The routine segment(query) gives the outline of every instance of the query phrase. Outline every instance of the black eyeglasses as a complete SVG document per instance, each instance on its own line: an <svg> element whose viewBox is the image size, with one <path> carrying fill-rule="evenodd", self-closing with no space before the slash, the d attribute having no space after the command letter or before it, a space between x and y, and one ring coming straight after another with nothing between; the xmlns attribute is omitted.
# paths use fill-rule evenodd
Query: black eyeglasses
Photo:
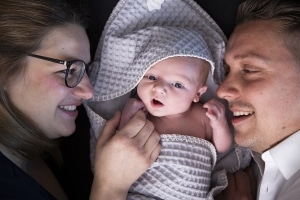
<svg viewBox="0 0 300 200"><path fill-rule="evenodd" d="M67 87L71 88L75 87L79 84L83 77L86 69L87 68L87 64L83 61L81 60L77 60L67 61L51 58L34 54L28 54L29 56L44 60L60 64L65 65L67 68L65 74L65 83Z"/></svg>

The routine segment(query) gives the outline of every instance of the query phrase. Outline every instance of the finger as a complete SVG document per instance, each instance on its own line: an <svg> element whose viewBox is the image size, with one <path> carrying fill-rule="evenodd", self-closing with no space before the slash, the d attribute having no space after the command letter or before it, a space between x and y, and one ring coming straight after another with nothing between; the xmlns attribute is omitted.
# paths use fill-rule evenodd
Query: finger
<svg viewBox="0 0 300 200"><path fill-rule="evenodd" d="M129 121L120 131L120 135L121 134L128 137L132 138L136 136L143 128L145 125L147 121L146 117L143 111L138 111Z"/></svg>
<svg viewBox="0 0 300 200"><path fill-rule="evenodd" d="M144 109L145 106L143 102L141 101L136 101L135 104L135 106L137 110L141 110Z"/></svg>
<svg viewBox="0 0 300 200"><path fill-rule="evenodd" d="M206 116L210 119L213 120L217 119L216 114L216 113L211 110L209 110L206 112Z"/></svg>
<svg viewBox="0 0 300 200"><path fill-rule="evenodd" d="M151 138L151 140L148 142L151 143L151 141L155 141L156 138L159 141L160 138L158 133L155 131L155 127L154 127L153 123L148 120L145 123L144 127L140 130L138 134L136 134L134 138L137 142L138 143L140 148L145 148L143 149L148 150L145 145L150 138ZM152 139L153 137L155 139L153 140Z"/></svg>
<svg viewBox="0 0 300 200"><path fill-rule="evenodd" d="M203 108L209 109L210 107L210 106L209 102L205 102L207 103L203 104Z"/></svg>
<svg viewBox="0 0 300 200"><path fill-rule="evenodd" d="M145 107L144 106L143 102L140 101L136 99L132 99L132 98L126 103L124 111L126 109L127 109L126 112L135 113L139 110L141 110Z"/></svg>
<svg viewBox="0 0 300 200"><path fill-rule="evenodd" d="M160 135L157 131L153 131L148 139L145 143L144 147L145 151L148 155L152 161L156 160L157 157L159 153L161 148L160 139Z"/></svg>
<svg viewBox="0 0 300 200"><path fill-rule="evenodd" d="M140 108L134 105L138 103L135 103L136 100L132 99L130 99L125 105L122 112L121 121L118 128L120 129L123 128L134 115L139 109Z"/></svg>
<svg viewBox="0 0 300 200"><path fill-rule="evenodd" d="M97 142L97 146L104 146L104 144L114 136L116 132L118 125L120 121L121 115L121 113L119 111L115 113L115 114L111 119L107 121L103 128L102 132L99 137Z"/></svg>
<svg viewBox="0 0 300 200"><path fill-rule="evenodd" d="M202 106L208 110L206 111L210 113L214 112L215 108L216 110L216 106L210 102L207 103Z"/></svg>
<svg viewBox="0 0 300 200"><path fill-rule="evenodd" d="M153 163L157 158L158 157L162 147L161 144L162 143L158 143L154 149L153 150L150 156L151 163Z"/></svg>
<svg viewBox="0 0 300 200"><path fill-rule="evenodd" d="M213 99L209 101L204 104L203 107L206 108L216 109L219 110L225 108L222 102L219 101L215 99Z"/></svg>

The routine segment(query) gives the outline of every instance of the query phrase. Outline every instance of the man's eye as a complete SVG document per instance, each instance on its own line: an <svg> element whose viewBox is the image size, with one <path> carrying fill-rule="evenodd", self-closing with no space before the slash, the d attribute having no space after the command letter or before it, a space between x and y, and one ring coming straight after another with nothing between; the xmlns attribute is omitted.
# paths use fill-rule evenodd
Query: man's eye
<svg viewBox="0 0 300 200"><path fill-rule="evenodd" d="M246 74L254 73L258 72L255 70L243 69L242 72Z"/></svg>
<svg viewBox="0 0 300 200"><path fill-rule="evenodd" d="M180 83L175 83L172 85L176 88L183 88L183 85Z"/></svg>
<svg viewBox="0 0 300 200"><path fill-rule="evenodd" d="M228 65L226 64L224 64L224 73L226 77L229 73L230 69Z"/></svg>

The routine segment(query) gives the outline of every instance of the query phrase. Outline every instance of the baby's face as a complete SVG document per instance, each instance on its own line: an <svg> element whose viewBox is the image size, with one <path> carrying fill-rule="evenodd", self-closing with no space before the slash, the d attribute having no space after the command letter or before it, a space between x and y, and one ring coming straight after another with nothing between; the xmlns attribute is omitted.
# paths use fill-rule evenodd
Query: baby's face
<svg viewBox="0 0 300 200"><path fill-rule="evenodd" d="M145 105L148 111L154 116L166 116L184 113L184 112L188 110L192 102L197 102L206 89L205 82L209 70L208 63L202 59L189 57L172 57L159 62L149 69L139 84L137 89L138 95ZM206 75L202 76L204 72Z"/></svg>

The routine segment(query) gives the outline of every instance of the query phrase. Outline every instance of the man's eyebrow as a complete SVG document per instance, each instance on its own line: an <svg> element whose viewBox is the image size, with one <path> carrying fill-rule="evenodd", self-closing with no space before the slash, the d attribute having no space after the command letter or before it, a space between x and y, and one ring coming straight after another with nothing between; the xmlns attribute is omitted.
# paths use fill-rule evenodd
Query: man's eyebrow
<svg viewBox="0 0 300 200"><path fill-rule="evenodd" d="M248 53L250 52L243 54L238 54L234 56L235 61L237 59L241 59L250 58L262 60L269 60L269 59L261 54L260 54L253 52Z"/></svg>

